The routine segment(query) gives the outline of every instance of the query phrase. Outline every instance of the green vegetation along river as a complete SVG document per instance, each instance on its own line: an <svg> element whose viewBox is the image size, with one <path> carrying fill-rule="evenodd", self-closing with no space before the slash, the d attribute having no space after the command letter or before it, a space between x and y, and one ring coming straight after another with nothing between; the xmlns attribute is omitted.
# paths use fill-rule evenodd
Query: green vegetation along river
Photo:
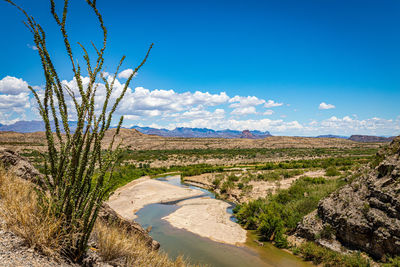
<svg viewBox="0 0 400 267"><path fill-rule="evenodd" d="M278 267L293 266L309 266L311 265L294 256L267 243L264 247L259 247L252 245L250 240L244 247L239 247L213 241L207 238L202 237L185 230L176 228L172 226L166 221L161 219L177 210L179 207L173 204L149 204L136 213L137 217L136 220L145 228L151 225L152 229L150 233L152 237L160 243L163 250L168 253L170 257L174 258L182 254L189 258L192 263L206 264L209 266L213 266L217 267L221 266L238 267L251 266L270 267L274 266ZM182 187L189 187L203 191L205 195L214 198L214 195L210 192L200 188L183 184L180 182L180 178L174 178L164 177L157 179ZM227 210L231 213L231 209Z"/></svg>

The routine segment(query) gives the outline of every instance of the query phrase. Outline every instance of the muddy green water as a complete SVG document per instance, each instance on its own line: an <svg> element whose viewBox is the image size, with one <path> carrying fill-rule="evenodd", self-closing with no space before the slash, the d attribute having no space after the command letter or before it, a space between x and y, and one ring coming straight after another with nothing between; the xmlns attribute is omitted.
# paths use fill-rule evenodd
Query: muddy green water
<svg viewBox="0 0 400 267"><path fill-rule="evenodd" d="M150 204L140 210L135 214L139 217L135 220L145 228L152 226L150 235L161 244L161 249L167 253L172 258L182 255L190 259L190 262L196 264L204 264L217 267L221 266L228 267L256 266L269 267L274 266L278 267L305 266L311 266L311 265L292 255L269 244L263 247L258 247L250 241L243 247L239 247L212 241L182 229L178 229L172 226L167 221L160 219L180 208L176 205L172 204L167 205L163 204ZM212 193L197 187L181 184L179 177L165 177L157 179L159 180L183 187L188 187L202 190L208 197L215 197ZM231 213L230 209L226 210Z"/></svg>

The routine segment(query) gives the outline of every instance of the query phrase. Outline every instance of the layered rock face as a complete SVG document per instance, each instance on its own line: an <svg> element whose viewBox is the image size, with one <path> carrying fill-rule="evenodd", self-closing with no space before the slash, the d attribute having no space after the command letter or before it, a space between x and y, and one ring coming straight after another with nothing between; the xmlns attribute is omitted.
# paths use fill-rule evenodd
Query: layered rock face
<svg viewBox="0 0 400 267"><path fill-rule="evenodd" d="M386 255L400 255L400 136L393 140L389 146L378 153L376 161L362 171L361 175L350 183L326 198L320 201L318 208L317 215L310 216L306 216L297 228L297 234L308 239L313 239L328 225L334 229L336 238L342 245L364 251L376 258L381 258Z"/></svg>

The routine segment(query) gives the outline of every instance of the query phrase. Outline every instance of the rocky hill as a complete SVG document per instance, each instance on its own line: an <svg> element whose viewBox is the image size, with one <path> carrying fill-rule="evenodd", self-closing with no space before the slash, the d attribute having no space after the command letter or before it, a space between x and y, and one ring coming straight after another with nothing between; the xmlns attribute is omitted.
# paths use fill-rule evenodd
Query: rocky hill
<svg viewBox="0 0 400 267"><path fill-rule="evenodd" d="M379 152L374 161L360 173L359 177L355 178L352 182L326 198L320 201L316 216L315 212L306 216L298 226L296 231L297 235L313 240L317 239L322 236L326 236L327 229L331 229L334 234L333 237L343 245L347 247L361 250L366 252L375 258L379 259L387 255L400 255L400 136L394 139L389 146Z"/></svg>
<svg viewBox="0 0 400 267"><path fill-rule="evenodd" d="M389 142L393 140L395 138L393 137L384 137L378 136L360 135L353 135L349 137L349 141L350 140L358 142Z"/></svg>
<svg viewBox="0 0 400 267"><path fill-rule="evenodd" d="M248 130L244 130L244 132L243 130L240 136L240 138L244 138L253 139L256 137Z"/></svg>

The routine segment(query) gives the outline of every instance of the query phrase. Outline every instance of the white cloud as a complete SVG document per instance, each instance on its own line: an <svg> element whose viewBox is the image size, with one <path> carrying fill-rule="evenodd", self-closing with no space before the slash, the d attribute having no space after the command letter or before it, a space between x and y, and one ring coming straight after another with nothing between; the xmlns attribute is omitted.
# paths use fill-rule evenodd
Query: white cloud
<svg viewBox="0 0 400 267"><path fill-rule="evenodd" d="M272 110L267 110L262 114L265 115L271 115L275 112Z"/></svg>
<svg viewBox="0 0 400 267"><path fill-rule="evenodd" d="M116 112L116 114L140 116L145 117L154 117L158 116L167 117L171 117L173 113L191 112L184 115L185 116L193 115L195 111L193 108L200 106L207 107L224 104L230 99L224 91L218 94L211 94L208 92L203 92L197 91L193 93L189 92L178 93L173 90L158 90L160 89L151 90L141 87L137 87L133 90L129 87ZM99 111L106 98L106 92L104 84L99 83L98 85L95 102L99 104L96 106L96 110ZM123 90L124 84L115 79L114 90L111 96L111 102L113 103ZM79 96L79 92L75 78L70 81L62 81L63 84L73 90L77 96ZM84 88L89 84L89 77L81 77ZM67 99L69 107L73 107L73 102L68 97ZM108 81L111 81L112 77L107 76ZM78 102L80 102L80 97L78 97Z"/></svg>
<svg viewBox="0 0 400 267"><path fill-rule="evenodd" d="M282 103L278 103L272 100L268 100L264 105L264 107L269 108L281 106L284 104Z"/></svg>
<svg viewBox="0 0 400 267"><path fill-rule="evenodd" d="M151 90L141 87L137 87L134 91L128 90L125 97L121 102L119 112L126 114L131 114L135 115L139 112L146 110L157 110L164 114L188 111L192 108L200 105L207 106L213 106L225 103L229 98L224 91L219 94L211 94L207 92L203 93L198 91L194 93L189 92L179 93L172 90Z"/></svg>
<svg viewBox="0 0 400 267"><path fill-rule="evenodd" d="M400 134L400 119L393 120L391 119L375 118L377 117L366 119L360 120L356 118L352 118L349 116L344 116L343 118L339 118L335 116L329 118L318 122L318 121L313 120L306 126L307 132L312 132L320 134L334 134L345 135L358 134L381 135L393 135Z"/></svg>
<svg viewBox="0 0 400 267"><path fill-rule="evenodd" d="M334 109L335 107L336 106L332 104L328 104L324 102L323 102L319 104L319 109L321 110Z"/></svg>
<svg viewBox="0 0 400 267"><path fill-rule="evenodd" d="M133 69L127 69L122 71L118 74L118 78L122 78L127 79L132 75L133 71Z"/></svg>
<svg viewBox="0 0 400 267"><path fill-rule="evenodd" d="M236 96L230 99L229 102L232 103L229 107L234 108L242 108L252 106L252 107L260 105L266 102L265 101L265 100L257 98L256 96L249 96L245 97L236 95Z"/></svg>
<svg viewBox="0 0 400 267"><path fill-rule="evenodd" d="M249 106L251 107L239 107L234 109L231 113L233 115L237 115L241 116L245 115L256 114L257 112L256 113L256 108L253 106Z"/></svg>
<svg viewBox="0 0 400 267"><path fill-rule="evenodd" d="M0 124L6 125L10 125L22 120L24 120L24 119L20 117L12 119L9 119L9 117L2 118L4 117L0 114Z"/></svg>
<svg viewBox="0 0 400 267"><path fill-rule="evenodd" d="M14 112L21 113L25 111L23 110L30 107L30 105L29 97L28 93L21 93L17 95L0 95L0 108L1 112Z"/></svg>
<svg viewBox="0 0 400 267"><path fill-rule="evenodd" d="M223 119L225 116L225 110L223 109L217 109L211 112L212 111L205 110L203 106L199 104L199 106L192 108L186 112L173 114L169 117L174 117L180 120L183 119L190 119L188 120L200 118L211 119Z"/></svg>
<svg viewBox="0 0 400 267"><path fill-rule="evenodd" d="M140 116L134 115L124 115L124 120L139 120L140 118Z"/></svg>
<svg viewBox="0 0 400 267"><path fill-rule="evenodd" d="M23 92L25 92L29 91L28 84L27 82L21 79L15 77L7 76L0 80L0 93L8 94L13 95L17 95Z"/></svg>
<svg viewBox="0 0 400 267"><path fill-rule="evenodd" d="M36 51L37 50L38 50L37 46L33 45L27 44L27 47L31 49Z"/></svg>

